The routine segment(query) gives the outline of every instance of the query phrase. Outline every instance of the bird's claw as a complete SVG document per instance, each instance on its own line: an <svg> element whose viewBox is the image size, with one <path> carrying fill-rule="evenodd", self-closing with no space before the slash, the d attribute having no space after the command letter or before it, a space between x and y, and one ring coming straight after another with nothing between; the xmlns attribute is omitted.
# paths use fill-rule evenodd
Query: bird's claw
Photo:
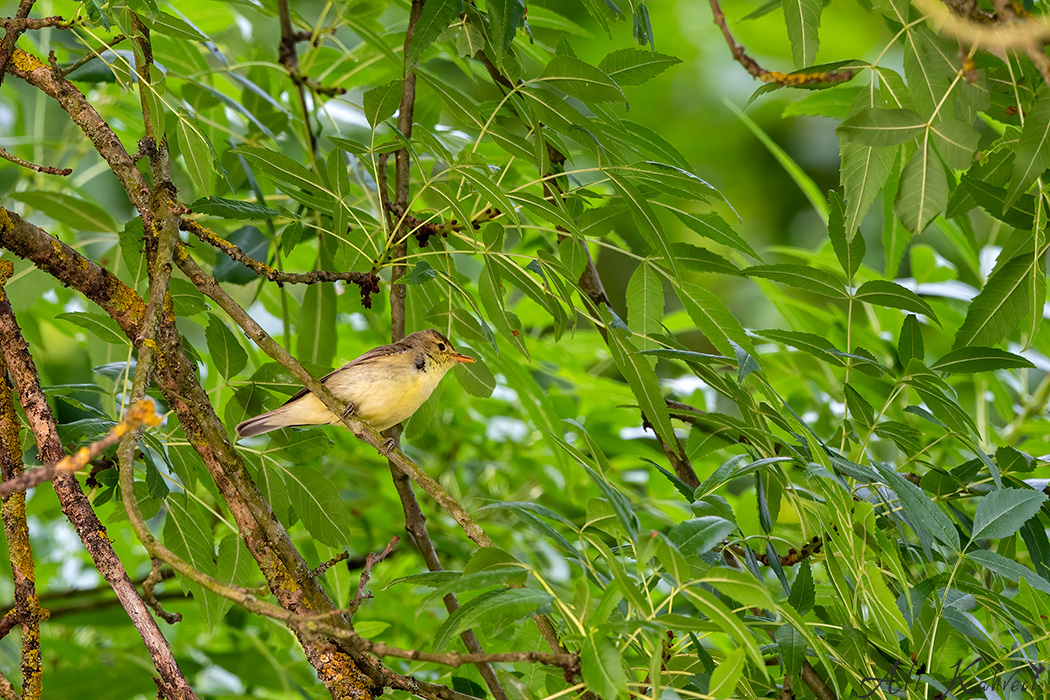
<svg viewBox="0 0 1050 700"><path fill-rule="evenodd" d="M355 412L356 408L353 403L348 403L340 416L345 419L350 416Z"/></svg>
<svg viewBox="0 0 1050 700"><path fill-rule="evenodd" d="M389 437L382 444L381 450L383 454L388 455L394 450L396 446L396 442L395 438Z"/></svg>

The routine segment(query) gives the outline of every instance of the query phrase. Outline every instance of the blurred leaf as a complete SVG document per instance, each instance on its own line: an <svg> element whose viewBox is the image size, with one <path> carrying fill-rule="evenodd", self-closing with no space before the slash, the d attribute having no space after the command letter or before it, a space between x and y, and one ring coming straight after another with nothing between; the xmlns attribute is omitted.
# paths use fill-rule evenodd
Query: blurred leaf
<svg viewBox="0 0 1050 700"><path fill-rule="evenodd" d="M337 339L337 333L333 332L336 327L336 298L335 291L331 285L323 284L308 285L300 313L296 349L298 358L320 365L331 366L335 354Z"/></svg>
<svg viewBox="0 0 1050 700"><path fill-rule="evenodd" d="M106 315L90 312L69 312L58 314L55 318L66 320L89 332L98 339L104 342L116 345L130 345L130 342L113 319Z"/></svg>

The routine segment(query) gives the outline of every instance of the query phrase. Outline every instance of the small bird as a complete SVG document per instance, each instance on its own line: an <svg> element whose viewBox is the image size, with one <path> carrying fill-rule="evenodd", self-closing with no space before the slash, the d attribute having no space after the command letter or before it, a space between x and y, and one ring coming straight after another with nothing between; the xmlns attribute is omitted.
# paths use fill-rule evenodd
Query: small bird
<svg viewBox="0 0 1050 700"><path fill-rule="evenodd" d="M320 380L340 399L348 403L345 415L352 414L382 431L408 418L427 400L449 369L459 363L475 363L475 358L457 353L449 340L437 330L429 329L416 332L395 343L375 348L327 375ZM246 420L235 427L238 437L250 437L285 427L341 423L341 417L331 411L314 395L304 388L279 408Z"/></svg>

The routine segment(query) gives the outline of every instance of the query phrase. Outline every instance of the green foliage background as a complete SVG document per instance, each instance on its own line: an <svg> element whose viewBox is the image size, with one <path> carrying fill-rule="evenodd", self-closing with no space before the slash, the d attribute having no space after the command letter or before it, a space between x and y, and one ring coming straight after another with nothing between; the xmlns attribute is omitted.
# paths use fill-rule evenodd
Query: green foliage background
<svg viewBox="0 0 1050 700"><path fill-rule="evenodd" d="M601 697L779 697L786 676L798 697L814 697L802 668L809 664L839 698L870 692L895 663L927 665L907 696L946 690L958 661L985 680L1017 674L1034 694L1032 665L1048 658L1050 570L1045 479L1048 337L1044 325L1049 104L1045 85L1029 59L976 54L969 74L954 42L935 33L906 2L804 4L796 21L778 4L727 4L732 32L767 68L784 70L849 59L857 75L846 84L762 91L729 56L704 3L619 1L623 22L602 1L528 3L528 34L494 21L520 4L494 0L459 17L459 3L429 0L413 50L420 62L410 211L437 224L480 222L408 247L408 330L438 327L481 362L457 370L406 427L405 450L478 518L500 548L478 551L429 499L422 506L448 574L432 577L408 541L376 569L355 625L361 635L404 648L457 649L457 631L473 626L487 652L543 648L529 613L550 612L569 648L582 654L582 684ZM295 3L297 26L317 38L299 47L302 73L346 95L320 98L305 123L292 83L276 60L279 31L273 4L181 2L128 2L149 22L163 87L148 98L164 113L179 195L203 225L284 271L378 269L384 288L367 309L353 285L274 286L195 239L190 250L241 304L317 375L389 340L389 247L376 192L377 157L400 146L392 118L399 101L407 3ZM116 180L63 111L10 75L0 90L4 147L31 161L75 168L66 181L0 162L2 204L20 213L145 292L140 225ZM260 487L313 566L347 549L356 560L403 532L403 514L383 460L340 428L295 429L238 446ZM46 486L28 500L39 587L57 596L43 631L46 697L152 697L148 656L108 590L68 593L100 583ZM45 274L18 260L8 289L71 448L100 436L118 419L134 351L115 323ZM168 637L201 697L325 697L289 631L177 579L164 584L165 606L185 616ZM200 569L245 586L262 583L200 461L171 416L140 443L140 499L156 533ZM178 274L171 286L180 330L226 426L279 404L299 386ZM118 48L71 75L132 152L141 133L141 108L129 70L130 49ZM19 46L69 65L122 28L123 4L38 3L42 13L88 17L86 26L26 33ZM113 470L100 472L90 494L128 571L145 575L150 565L126 521ZM562 670L522 663L499 667L511 697L554 696L567 688ZM389 660L391 666L480 696L486 692L475 670ZM596 309L576 293L588 246L611 303ZM702 483L695 490L676 477L652 430L681 447ZM337 603L352 598L360 571L339 565L323 581ZM471 54L476 43L519 88L507 98ZM0 671L17 677L19 644L12 635L0 642ZM440 601L445 592L460 593L464 613L449 617ZM693 406L673 419L664 397ZM545 174L566 195L543 198ZM561 175L546 145L568 156ZM9 577L0 580L0 599L11 600Z"/></svg>

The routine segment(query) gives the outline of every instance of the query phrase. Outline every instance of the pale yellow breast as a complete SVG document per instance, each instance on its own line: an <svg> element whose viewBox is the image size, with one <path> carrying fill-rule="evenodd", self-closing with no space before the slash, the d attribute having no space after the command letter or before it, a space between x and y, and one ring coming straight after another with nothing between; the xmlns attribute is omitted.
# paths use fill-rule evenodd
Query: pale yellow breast
<svg viewBox="0 0 1050 700"><path fill-rule="evenodd" d="M371 423L377 430L384 430L408 418L428 399L444 374L435 368L425 372L418 371L409 357L396 357L389 361L369 362L334 374L326 383L336 396L354 404L356 416Z"/></svg>

